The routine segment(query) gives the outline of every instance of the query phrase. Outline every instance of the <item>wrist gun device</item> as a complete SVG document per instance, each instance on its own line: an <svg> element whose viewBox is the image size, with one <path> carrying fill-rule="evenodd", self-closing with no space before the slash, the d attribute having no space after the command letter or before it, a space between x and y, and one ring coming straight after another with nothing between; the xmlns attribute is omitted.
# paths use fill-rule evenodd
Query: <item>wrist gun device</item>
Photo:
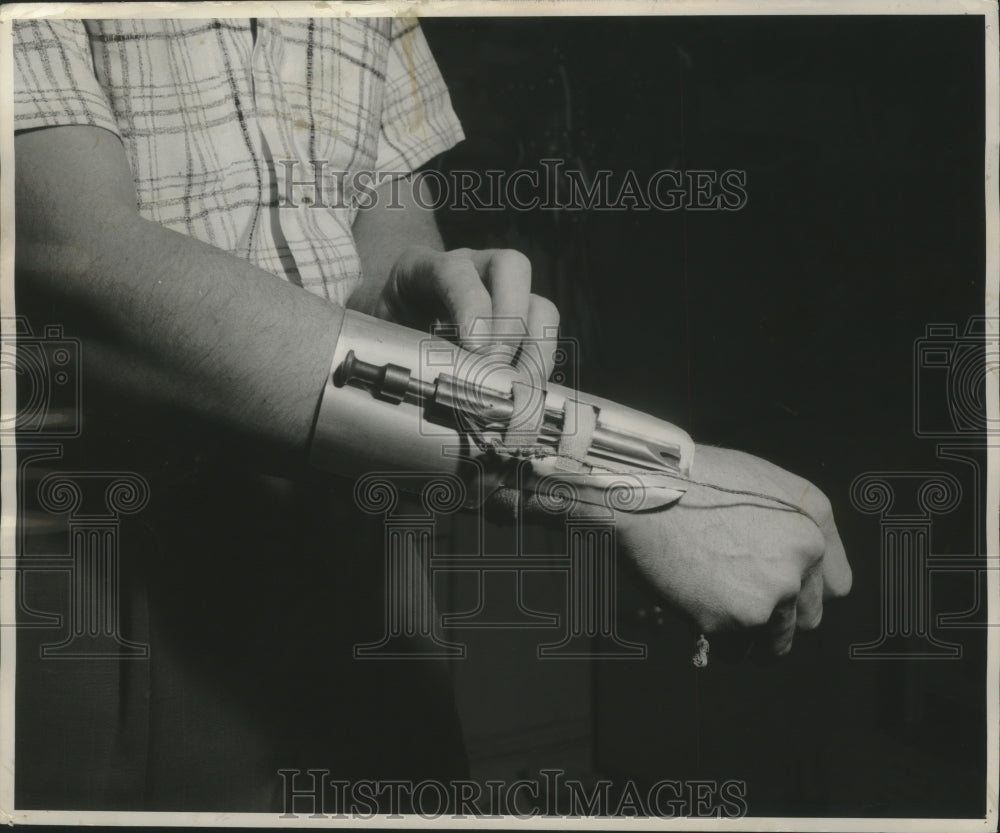
<svg viewBox="0 0 1000 833"><path fill-rule="evenodd" d="M666 506L683 496L694 452L692 438L676 426L628 407L544 380L540 362L527 361L534 345L525 337L521 359L512 367L509 352L465 349L448 340L347 310L317 416L309 458L314 467L352 477L376 471L455 474L466 482L466 507L475 508L503 486L544 494L559 493L562 499L635 511ZM617 488L628 490L629 500L615 502L610 494Z"/></svg>

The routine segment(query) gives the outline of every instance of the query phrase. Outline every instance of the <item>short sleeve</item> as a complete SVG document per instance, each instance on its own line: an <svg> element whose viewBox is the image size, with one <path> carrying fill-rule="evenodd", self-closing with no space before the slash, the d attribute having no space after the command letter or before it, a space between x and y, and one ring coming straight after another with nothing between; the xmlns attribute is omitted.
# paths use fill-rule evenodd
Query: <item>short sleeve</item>
<svg viewBox="0 0 1000 833"><path fill-rule="evenodd" d="M68 125L89 125L103 127L120 136L108 99L96 77L87 31L82 20L15 20L13 28L14 86L14 132L35 128Z"/></svg>
<svg viewBox="0 0 1000 833"><path fill-rule="evenodd" d="M449 93L418 22L414 19L392 18L384 97L376 165L380 172L410 172L464 139L464 133L451 104Z"/></svg>

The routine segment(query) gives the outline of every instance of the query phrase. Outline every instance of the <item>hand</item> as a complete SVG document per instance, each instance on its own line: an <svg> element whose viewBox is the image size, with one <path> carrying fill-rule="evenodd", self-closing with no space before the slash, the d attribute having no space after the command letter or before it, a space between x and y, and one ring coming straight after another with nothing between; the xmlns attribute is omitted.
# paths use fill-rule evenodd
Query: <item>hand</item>
<svg viewBox="0 0 1000 833"><path fill-rule="evenodd" d="M531 293L531 262L518 251L507 249L480 250L462 249L443 252L420 246L406 249L395 263L373 311L376 317L419 329L427 329L433 322L458 325L461 346L474 350L495 349L506 354L508 361L514 360L519 348L538 347L537 360L548 378L553 369L554 339L543 339L558 327L559 313L552 302ZM521 337L526 331L523 345Z"/></svg>
<svg viewBox="0 0 1000 833"><path fill-rule="evenodd" d="M705 633L758 628L766 632L770 649L779 656L790 651L796 628L813 629L821 622L824 597L842 597L850 591L852 576L827 498L811 483L760 459L744 453L707 446L697 446L691 479L727 488L772 495L801 508L808 516L764 498L730 493L693 485L677 505L652 513L618 514L617 523L620 544L661 592Z"/></svg>

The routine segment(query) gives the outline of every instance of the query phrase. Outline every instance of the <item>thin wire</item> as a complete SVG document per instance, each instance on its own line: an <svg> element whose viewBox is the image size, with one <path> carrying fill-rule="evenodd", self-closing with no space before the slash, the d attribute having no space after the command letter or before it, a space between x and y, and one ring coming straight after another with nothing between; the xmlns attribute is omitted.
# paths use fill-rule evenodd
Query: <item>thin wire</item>
<svg viewBox="0 0 1000 833"><path fill-rule="evenodd" d="M822 531L819 522L800 506L788 500L762 492L732 488L709 482L697 480L678 474L641 469L614 470L568 453L562 453L555 449L534 447L530 449L511 448L500 442L487 440L475 426L469 425L466 430L481 452L503 455L540 458L558 456L613 474L626 475L649 475L672 478L694 486L698 486L727 494L757 498L778 504L807 518ZM707 508L725 508L720 506Z"/></svg>
<svg viewBox="0 0 1000 833"><path fill-rule="evenodd" d="M766 493L749 490L735 489L704 481L698 481L678 475L667 475L691 484L730 494L756 497L774 502L786 507L808 518L819 527L819 523L805 510L800 506L789 501Z"/></svg>

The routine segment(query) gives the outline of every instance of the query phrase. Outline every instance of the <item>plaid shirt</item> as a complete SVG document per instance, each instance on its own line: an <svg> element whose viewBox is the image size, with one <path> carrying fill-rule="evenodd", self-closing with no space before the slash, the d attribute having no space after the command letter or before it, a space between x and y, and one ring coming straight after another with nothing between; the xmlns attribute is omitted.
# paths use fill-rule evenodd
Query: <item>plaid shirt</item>
<svg viewBox="0 0 1000 833"><path fill-rule="evenodd" d="M342 305L361 279L361 268L351 231L360 197L359 175L409 172L464 138L446 89L418 24L414 20L341 18L287 19L259 19L255 28L249 19L179 20L27 20L14 23L15 130L74 124L103 126L121 138L133 171L140 215L229 252ZM312 183L319 171L324 188L318 195Z"/></svg>

